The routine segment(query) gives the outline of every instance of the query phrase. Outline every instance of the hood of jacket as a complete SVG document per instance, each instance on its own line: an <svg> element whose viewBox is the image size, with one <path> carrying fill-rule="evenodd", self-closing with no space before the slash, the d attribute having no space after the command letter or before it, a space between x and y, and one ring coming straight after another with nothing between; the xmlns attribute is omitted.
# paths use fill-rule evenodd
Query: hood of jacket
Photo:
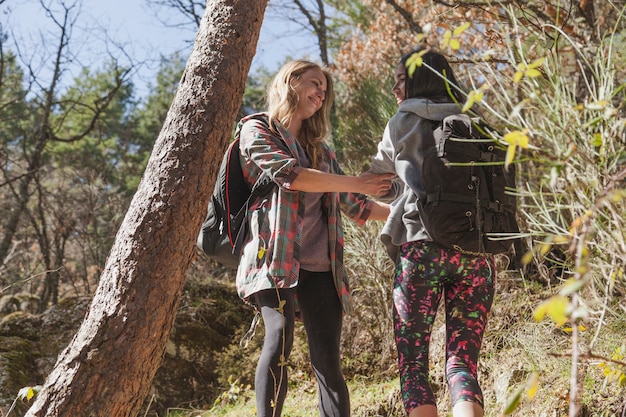
<svg viewBox="0 0 626 417"><path fill-rule="evenodd" d="M404 112L407 113L413 113L422 118L434 121L440 121L449 115L461 113L461 105L456 103L451 103L447 102L443 103L434 102L428 99L422 98L410 98L412 99L407 99L400 103L398 110L398 113Z"/></svg>

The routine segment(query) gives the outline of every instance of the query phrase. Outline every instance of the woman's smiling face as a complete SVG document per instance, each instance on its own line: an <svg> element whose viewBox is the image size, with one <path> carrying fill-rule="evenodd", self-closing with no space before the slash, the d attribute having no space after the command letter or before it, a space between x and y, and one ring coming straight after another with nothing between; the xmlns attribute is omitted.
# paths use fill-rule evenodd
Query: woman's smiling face
<svg viewBox="0 0 626 417"><path fill-rule="evenodd" d="M405 84L406 78L404 65L400 64L396 69L395 78L395 83L391 91L394 95L396 99L398 106L406 97L406 91Z"/></svg>
<svg viewBox="0 0 626 417"><path fill-rule="evenodd" d="M325 74L319 69L314 68L306 71L293 83L293 87L299 98L296 110L296 115L302 120L308 119L321 109L326 96L327 82Z"/></svg>

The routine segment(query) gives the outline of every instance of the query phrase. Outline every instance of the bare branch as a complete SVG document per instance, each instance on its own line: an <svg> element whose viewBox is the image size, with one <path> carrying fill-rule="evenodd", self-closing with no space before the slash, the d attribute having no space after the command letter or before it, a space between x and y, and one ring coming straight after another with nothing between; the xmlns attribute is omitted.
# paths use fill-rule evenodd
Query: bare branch
<svg viewBox="0 0 626 417"><path fill-rule="evenodd" d="M150 7L157 9L162 8L177 10L184 21L178 23L174 23L170 20L163 19L158 11L153 10L154 15L164 26L182 28L188 27L189 23L193 24L193 29L196 30L199 28L204 11L206 7L206 1L198 0L146 0L146 4Z"/></svg>
<svg viewBox="0 0 626 417"><path fill-rule="evenodd" d="M394 0L384 0L391 6L405 19L408 24L411 31L415 33L423 33L421 26L414 21L412 16L407 10L403 8Z"/></svg>

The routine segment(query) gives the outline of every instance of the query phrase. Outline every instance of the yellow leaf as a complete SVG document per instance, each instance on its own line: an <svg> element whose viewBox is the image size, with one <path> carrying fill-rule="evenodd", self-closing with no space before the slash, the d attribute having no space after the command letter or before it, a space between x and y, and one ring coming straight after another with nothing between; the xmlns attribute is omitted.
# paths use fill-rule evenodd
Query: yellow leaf
<svg viewBox="0 0 626 417"><path fill-rule="evenodd" d="M516 83L520 81L523 76L531 77L536 77L541 75L541 72L539 70L535 69L544 63L545 58L541 58L534 61L530 64L527 64L523 62L518 64L516 67L518 71L514 74L514 82Z"/></svg>
<svg viewBox="0 0 626 417"><path fill-rule="evenodd" d="M460 48L460 42L456 39L451 39L450 41L450 45L451 49L455 50L459 50Z"/></svg>
<svg viewBox="0 0 626 417"><path fill-rule="evenodd" d="M569 295L576 292L582 288L585 284L583 280L571 278L566 281L559 292L560 295L565 296Z"/></svg>
<svg viewBox="0 0 626 417"><path fill-rule="evenodd" d="M550 250L552 246L550 243L542 243L540 246L539 253L541 256L545 256Z"/></svg>
<svg viewBox="0 0 626 417"><path fill-rule="evenodd" d="M505 142L510 143L508 144L519 146L525 149L527 149L529 145L528 130L529 129L525 129L521 131L518 130L506 133L503 138Z"/></svg>
<svg viewBox="0 0 626 417"><path fill-rule="evenodd" d="M512 144L507 147L507 150L505 160L505 167L507 170L509 166L513 161L515 156L516 146L517 145Z"/></svg>
<svg viewBox="0 0 626 417"><path fill-rule="evenodd" d="M468 93L467 100L465 104L462 109L462 112L467 112L474 104L479 102L482 101L484 94L482 90L483 89L477 89L473 90Z"/></svg>
<svg viewBox="0 0 626 417"><path fill-rule="evenodd" d="M605 100L601 100L592 103L588 103L586 107L591 110L601 110L605 108L609 103L609 102Z"/></svg>
<svg viewBox="0 0 626 417"><path fill-rule="evenodd" d="M536 68L542 65L545 60L545 57L543 57L537 59L527 66L530 68Z"/></svg>
<svg viewBox="0 0 626 417"><path fill-rule="evenodd" d="M274 309L282 314L284 314L284 307L286 303L286 300L279 300L279 306Z"/></svg>
<svg viewBox="0 0 626 417"><path fill-rule="evenodd" d="M541 72L536 69L530 68L526 71L525 75L531 78L540 76L541 74Z"/></svg>
<svg viewBox="0 0 626 417"><path fill-rule="evenodd" d="M472 25L468 22L467 22L462 25L454 30L453 34L454 36L458 36L461 34L471 26Z"/></svg>
<svg viewBox="0 0 626 417"><path fill-rule="evenodd" d="M521 260L522 264L526 265L530 264L533 258L533 254L532 251L528 251L523 255Z"/></svg>
<svg viewBox="0 0 626 417"><path fill-rule="evenodd" d="M31 386L21 388L18 393L18 398L22 400L25 400L30 401L36 394L38 392L42 389L42 386L38 385L38 386L31 387Z"/></svg>
<svg viewBox="0 0 626 417"><path fill-rule="evenodd" d="M287 365L286 359L285 361L285 356L281 354L280 357L279 361L277 365L282 367Z"/></svg>
<svg viewBox="0 0 626 417"><path fill-rule="evenodd" d="M503 415L507 415L510 414L519 406L524 389L523 387L519 388L510 399L508 399L507 403L503 412Z"/></svg>
<svg viewBox="0 0 626 417"><path fill-rule="evenodd" d="M537 372L533 372L530 376L527 383L528 386L527 397L530 401L534 398L538 390L539 382L539 375Z"/></svg>
<svg viewBox="0 0 626 417"><path fill-rule="evenodd" d="M565 244L569 242L569 237L567 236L562 235L558 235L553 237L553 243L556 244Z"/></svg>
<svg viewBox="0 0 626 417"><path fill-rule="evenodd" d="M546 305L545 302L540 304L540 305L536 307L533 313L533 317L537 323L544 319L545 316L547 312L547 303Z"/></svg>
<svg viewBox="0 0 626 417"><path fill-rule="evenodd" d="M534 317L536 321L540 321L547 315L559 328L568 322L568 318L566 313L568 305L567 298L560 295L556 295L540 304L535 310Z"/></svg>
<svg viewBox="0 0 626 417"><path fill-rule="evenodd" d="M598 147L602 146L603 142L602 136L600 133L596 133L593 137L592 144L592 146Z"/></svg>
<svg viewBox="0 0 626 417"><path fill-rule="evenodd" d="M409 77L412 77L417 67L421 67L423 63L423 59L422 56L428 51L426 50L421 50L421 51L414 53L406 60L406 64L407 70Z"/></svg>

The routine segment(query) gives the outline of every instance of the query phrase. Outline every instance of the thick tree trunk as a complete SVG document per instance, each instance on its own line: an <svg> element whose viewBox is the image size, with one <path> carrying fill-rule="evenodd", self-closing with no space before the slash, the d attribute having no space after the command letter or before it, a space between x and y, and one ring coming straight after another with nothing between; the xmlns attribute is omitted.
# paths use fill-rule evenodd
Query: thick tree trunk
<svg viewBox="0 0 626 417"><path fill-rule="evenodd" d="M84 322L70 344L62 353L27 416L123 417L137 415L163 357L166 342L175 317L187 271L194 256L196 235L203 220L217 169L232 130L236 114L241 102L248 72L254 55L267 0L212 0L208 5L181 83L157 141L143 179L121 226L101 277L100 283Z"/></svg>

